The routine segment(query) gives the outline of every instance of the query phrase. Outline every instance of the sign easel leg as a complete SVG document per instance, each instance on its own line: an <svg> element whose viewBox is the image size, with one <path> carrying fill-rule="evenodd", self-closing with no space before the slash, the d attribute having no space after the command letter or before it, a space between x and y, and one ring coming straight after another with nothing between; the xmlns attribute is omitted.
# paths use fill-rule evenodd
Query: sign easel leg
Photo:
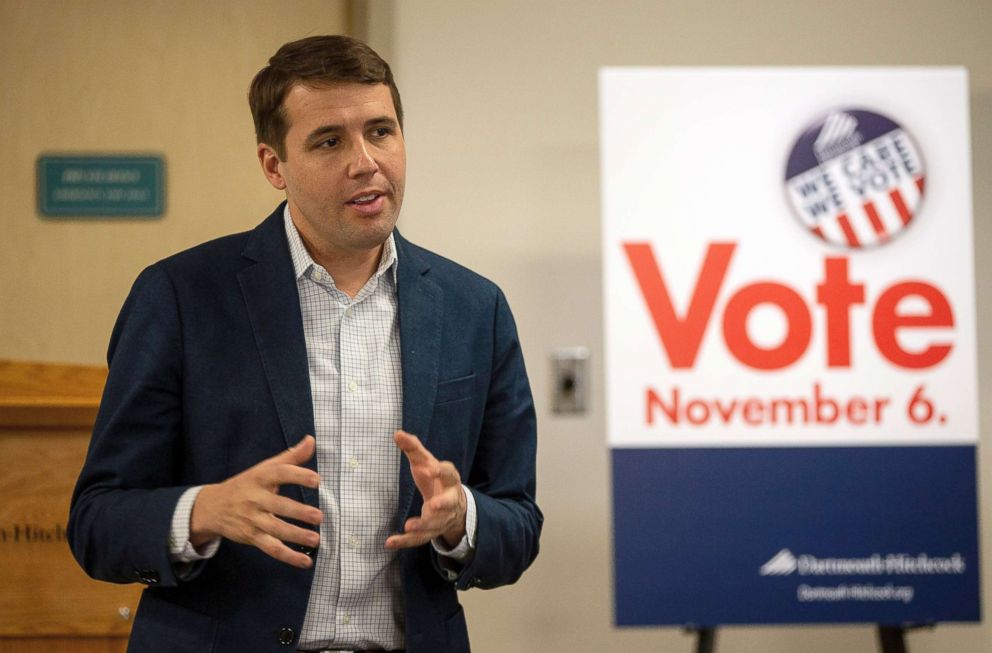
<svg viewBox="0 0 992 653"><path fill-rule="evenodd" d="M900 626L887 626L879 624L877 629L878 633L879 647L880 653L907 653L905 641L905 629Z"/></svg>
<svg viewBox="0 0 992 653"><path fill-rule="evenodd" d="M695 653L714 653L715 649L716 627L690 626L686 626L685 631L696 634L696 644Z"/></svg>

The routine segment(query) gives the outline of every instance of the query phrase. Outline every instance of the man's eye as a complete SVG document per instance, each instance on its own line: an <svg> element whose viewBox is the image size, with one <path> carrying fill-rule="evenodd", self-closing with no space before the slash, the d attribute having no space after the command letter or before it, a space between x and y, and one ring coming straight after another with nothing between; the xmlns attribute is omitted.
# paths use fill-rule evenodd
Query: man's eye
<svg viewBox="0 0 992 653"><path fill-rule="evenodd" d="M320 147L329 148L337 146L339 143L339 139L335 138L326 139L320 143Z"/></svg>
<svg viewBox="0 0 992 653"><path fill-rule="evenodd" d="M391 133L390 129L386 127L378 127L373 130L373 134L377 137L381 138L387 136Z"/></svg>

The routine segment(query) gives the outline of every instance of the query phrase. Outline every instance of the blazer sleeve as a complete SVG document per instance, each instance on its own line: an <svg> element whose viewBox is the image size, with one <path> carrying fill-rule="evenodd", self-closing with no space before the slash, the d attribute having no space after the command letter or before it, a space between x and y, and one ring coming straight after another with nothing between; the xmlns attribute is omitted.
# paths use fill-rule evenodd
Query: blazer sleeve
<svg viewBox="0 0 992 653"><path fill-rule="evenodd" d="M536 503L536 419L533 401L515 324L503 293L498 290L493 325L494 335L492 374L475 456L468 476L467 485L472 488L477 508L476 550L473 558L464 568L456 581L458 589L473 587L491 588L515 582L537 557L543 516Z"/></svg>
<svg viewBox="0 0 992 653"><path fill-rule="evenodd" d="M178 582L168 555L168 538L172 515L179 498L188 486L177 485L179 455L182 448L182 333L175 290L165 271L158 266L150 266L138 277L123 307L114 328L108 352L109 373L88 453L72 496L67 536L74 556L86 572L95 579L121 583L140 581L148 585L172 586Z"/></svg>

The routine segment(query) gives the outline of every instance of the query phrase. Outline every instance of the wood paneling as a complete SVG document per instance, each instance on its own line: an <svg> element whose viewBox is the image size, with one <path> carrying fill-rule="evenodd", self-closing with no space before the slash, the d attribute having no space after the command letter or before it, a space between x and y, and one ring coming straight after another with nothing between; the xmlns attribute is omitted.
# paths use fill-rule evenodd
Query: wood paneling
<svg viewBox="0 0 992 653"><path fill-rule="evenodd" d="M106 369L98 367L33 363L0 360L0 428L11 427L45 427L81 429L89 431L95 418L106 376Z"/></svg>
<svg viewBox="0 0 992 653"><path fill-rule="evenodd" d="M0 361L0 580L0 651L121 651L142 589L136 585L123 586L97 582L87 577L72 558L65 538L70 496L88 447L92 423L107 374L103 368ZM72 637L91 634L92 638Z"/></svg>
<svg viewBox="0 0 992 653"><path fill-rule="evenodd" d="M0 653L125 653L127 646L127 638L39 638L27 639L17 638L15 639L0 639Z"/></svg>

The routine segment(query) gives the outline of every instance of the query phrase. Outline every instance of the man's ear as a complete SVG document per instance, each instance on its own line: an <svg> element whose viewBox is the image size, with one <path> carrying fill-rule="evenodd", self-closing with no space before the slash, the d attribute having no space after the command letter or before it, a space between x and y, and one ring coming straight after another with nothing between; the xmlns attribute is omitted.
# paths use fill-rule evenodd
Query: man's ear
<svg viewBox="0 0 992 653"><path fill-rule="evenodd" d="M281 161L276 151L270 146L260 142L257 146L257 155L264 175L271 185L278 190L286 190L286 182L281 172Z"/></svg>

